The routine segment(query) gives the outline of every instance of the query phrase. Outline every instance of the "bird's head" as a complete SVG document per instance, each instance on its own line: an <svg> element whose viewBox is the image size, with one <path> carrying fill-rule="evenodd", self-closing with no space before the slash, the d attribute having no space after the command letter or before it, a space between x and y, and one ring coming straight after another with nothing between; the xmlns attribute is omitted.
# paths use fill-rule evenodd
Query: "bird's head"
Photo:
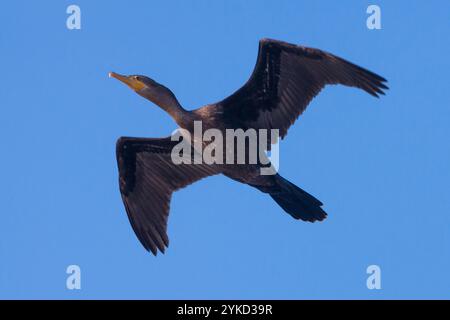
<svg viewBox="0 0 450 320"><path fill-rule="evenodd" d="M110 72L108 76L121 81L133 90L138 94L158 105L164 108L168 103L175 103L176 99L172 92L169 89L150 78L142 75L127 75L129 76L118 74L119 73Z"/></svg>

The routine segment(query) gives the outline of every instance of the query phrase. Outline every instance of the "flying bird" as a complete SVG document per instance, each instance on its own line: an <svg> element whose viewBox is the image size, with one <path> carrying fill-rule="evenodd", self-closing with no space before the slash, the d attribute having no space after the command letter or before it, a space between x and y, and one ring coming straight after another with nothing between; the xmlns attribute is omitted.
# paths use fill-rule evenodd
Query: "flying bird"
<svg viewBox="0 0 450 320"><path fill-rule="evenodd" d="M313 98L327 85L340 84L361 89L375 97L384 94L387 80L380 76L334 55L318 49L310 48L270 39L262 39L259 43L259 48L256 65L250 79L233 94L221 101L190 111L183 108L173 93L166 87L143 75L132 75L126 76L111 72L109 76L119 80L127 85L138 94L154 103L165 111L172 117L179 127L193 134L193 121L202 121L203 129L216 128L223 132L227 129L278 129L281 138L285 137L289 128L304 111ZM311 222L324 220L327 215L322 208L322 202L278 174L270 175L261 175L262 163L252 164L175 164L171 157L172 150L178 142L170 138L142 138L122 137L117 140L116 151L119 174L120 191L128 217L136 235L145 248L156 256L159 249L163 254L170 243L167 234L167 224L172 193L177 190L208 176L222 174L234 180L248 185L268 194L278 203L280 207L294 218Z"/></svg>

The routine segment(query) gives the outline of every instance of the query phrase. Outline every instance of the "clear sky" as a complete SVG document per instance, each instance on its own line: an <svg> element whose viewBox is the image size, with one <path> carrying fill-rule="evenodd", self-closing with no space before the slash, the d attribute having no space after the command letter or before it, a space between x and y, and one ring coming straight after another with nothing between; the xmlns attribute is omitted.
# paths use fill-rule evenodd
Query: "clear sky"
<svg viewBox="0 0 450 320"><path fill-rule="evenodd" d="M0 200L0 298L204 298L284 298L288 299L321 298L450 298L450 158L449 21L450 1L228 1L5 1L0 12L0 133L2 138ZM250 75L256 59L258 40L264 36L327 50L387 77L391 91L379 100L353 88L333 87L324 90L297 122L280 146L280 173L321 200L329 216L324 222L311 224L291 219L269 196L220 176L206 179L174 194L169 222L170 247L165 255L152 256L141 247L131 228L119 195L114 143L119 136L165 137L177 127L167 114L106 75L110 71L145 74L171 88L185 107L190 109L221 100L243 84ZM74 264L81 266L81 290L66 290L66 266ZM381 7L382 30L369 30L366 26L367 6L374 3ZM72 3L81 7L81 30L66 29L66 7ZM377 264L381 269L382 290L366 289L366 267Z"/></svg>

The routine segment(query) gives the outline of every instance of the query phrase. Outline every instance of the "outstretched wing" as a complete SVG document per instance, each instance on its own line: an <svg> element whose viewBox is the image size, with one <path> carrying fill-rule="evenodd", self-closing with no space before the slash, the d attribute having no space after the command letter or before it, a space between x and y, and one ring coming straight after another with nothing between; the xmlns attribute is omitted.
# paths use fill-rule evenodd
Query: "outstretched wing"
<svg viewBox="0 0 450 320"><path fill-rule="evenodd" d="M144 247L156 256L158 248L163 253L170 242L166 232L171 196L173 192L205 177L219 173L217 166L202 164L174 164L171 157L172 148L179 142L171 141L170 137L161 139L130 138L122 137L117 141L116 152L118 162L120 190L129 220L138 238Z"/></svg>
<svg viewBox="0 0 450 320"><path fill-rule="evenodd" d="M259 42L259 51L255 68L248 82L236 92L216 105L222 112L227 125L232 125L242 128L269 129L278 129L281 137L285 136L288 129L305 109L312 99L328 84L340 84L362 89L377 98L380 94L384 94L383 89L389 89L385 84L386 80L382 77L336 56L317 49L309 48L269 39L264 39Z"/></svg>

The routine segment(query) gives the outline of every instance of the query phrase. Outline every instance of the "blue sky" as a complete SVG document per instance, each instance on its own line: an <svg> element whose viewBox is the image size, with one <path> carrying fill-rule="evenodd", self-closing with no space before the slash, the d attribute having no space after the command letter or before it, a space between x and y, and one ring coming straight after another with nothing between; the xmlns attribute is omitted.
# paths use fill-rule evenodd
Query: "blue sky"
<svg viewBox="0 0 450 320"><path fill-rule="evenodd" d="M136 1L118 2L95 1L57 2L7 1L0 12L0 46L1 58L0 97L1 171L0 260L0 298L120 298L157 299L180 298L369 299L392 298L450 298L450 186L450 125L449 58L448 23L449 2L357 1L220 1ZM145 74L171 88L185 107L190 109L223 99L244 83L250 75L256 59L258 38L269 37L327 50L387 77L391 91L379 101L358 90L331 86L316 98L280 146L280 173L321 200L330 216L322 223L311 224L295 221L280 209L267 195L222 177L207 178L173 195L169 228L171 244L166 254L153 257L141 247L129 224L119 195L114 143L119 136L163 137L176 129L172 120L162 111L107 76L108 71ZM66 7L74 2L82 8L82 30L66 29ZM81 266L82 290L66 290L66 266L73 264ZM382 30L366 29L367 5L378 4L382 11ZM381 266L382 290L366 289L366 267L373 264Z"/></svg>

